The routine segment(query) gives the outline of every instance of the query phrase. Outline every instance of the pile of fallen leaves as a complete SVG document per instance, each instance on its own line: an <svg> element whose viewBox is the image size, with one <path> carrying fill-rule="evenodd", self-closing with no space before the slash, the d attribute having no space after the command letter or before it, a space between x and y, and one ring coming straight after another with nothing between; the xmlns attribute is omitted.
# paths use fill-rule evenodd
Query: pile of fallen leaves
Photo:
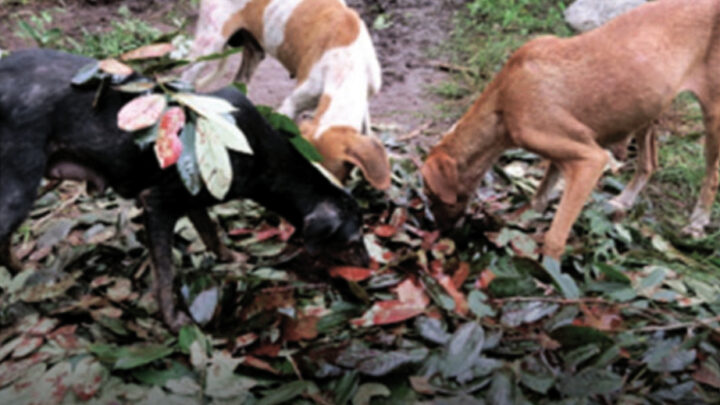
<svg viewBox="0 0 720 405"><path fill-rule="evenodd" d="M227 233L226 243L245 257L240 263L218 264L186 219L177 223L174 258L178 270L176 295L197 323L174 335L162 324L151 291L150 263L137 208L111 194L99 199L88 198L78 186L68 182L38 200L30 219L15 236L14 246L28 269L15 276L0 268L0 403L45 404L61 403L216 404L394 404L417 403L460 404L626 404L717 403L720 399L720 250L717 234L693 242L655 226L650 213L634 209L633 216L614 223L604 209L604 202L618 191L617 181L608 176L577 223L563 265L537 262L539 242L553 215L521 210L543 174L534 158L521 152L508 155L490 175L493 181L481 189L462 226L444 237L433 229L421 188L416 157L407 157L387 139L399 156L393 163L393 185L387 194L369 189L356 177L349 186L366 211L366 242L374 262L370 268L313 268L294 240L292 226L254 204L243 200L215 208L214 215Z"/></svg>

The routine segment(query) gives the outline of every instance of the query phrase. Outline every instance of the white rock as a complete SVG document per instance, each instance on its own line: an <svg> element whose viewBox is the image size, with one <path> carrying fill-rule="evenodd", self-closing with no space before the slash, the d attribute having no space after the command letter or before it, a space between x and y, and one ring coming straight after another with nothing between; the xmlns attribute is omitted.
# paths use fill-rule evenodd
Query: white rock
<svg viewBox="0 0 720 405"><path fill-rule="evenodd" d="M630 10L647 2L647 0L577 0L565 10L564 14L566 22L575 30L583 32L591 30L600 26L612 19Z"/></svg>

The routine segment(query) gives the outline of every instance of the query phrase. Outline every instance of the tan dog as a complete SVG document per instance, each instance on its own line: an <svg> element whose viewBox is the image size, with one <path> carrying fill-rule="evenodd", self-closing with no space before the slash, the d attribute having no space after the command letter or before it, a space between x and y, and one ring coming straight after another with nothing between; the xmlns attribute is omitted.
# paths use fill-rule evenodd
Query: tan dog
<svg viewBox="0 0 720 405"><path fill-rule="evenodd" d="M572 226L601 175L609 156L602 148L620 142L630 133L646 126L665 109L679 92L689 90L697 96L703 108L707 133L705 145L706 173L699 199L685 231L699 236L710 220L711 207L718 189L720 152L720 0L660 0L640 7L593 31L571 38L542 37L529 42L517 51L470 109L431 152L421 170L439 222L451 223L461 214L485 172L506 148L521 147L549 159L552 163L533 203L541 209L545 205L547 193L561 172L567 183L556 214L544 241L543 254L556 258L562 255ZM655 167L654 139L650 131L638 130L639 172L613 204L622 209L630 206Z"/></svg>
<svg viewBox="0 0 720 405"><path fill-rule="evenodd" d="M238 80L247 83L266 51L280 61L297 81L296 89L284 101L278 111L295 119L304 111L316 108L313 121L302 126L304 135L320 150L324 157L323 165L341 180L348 174L348 163L360 167L366 179L376 188L385 189L390 185L390 169L386 152L381 142L370 134L369 97L378 92L381 86L381 70L367 29L356 12L347 7L343 0L203 0L191 56L196 57L222 51L231 39L234 46L243 45L242 65L236 73ZM227 75L230 65L224 61L197 64L183 75L184 79L195 83L198 88L208 90L207 85Z"/></svg>

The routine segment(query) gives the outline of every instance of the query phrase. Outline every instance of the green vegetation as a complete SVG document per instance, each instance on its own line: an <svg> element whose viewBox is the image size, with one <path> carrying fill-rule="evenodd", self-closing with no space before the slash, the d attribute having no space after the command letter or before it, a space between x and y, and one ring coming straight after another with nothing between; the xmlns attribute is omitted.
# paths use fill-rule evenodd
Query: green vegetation
<svg viewBox="0 0 720 405"><path fill-rule="evenodd" d="M107 30L89 30L83 27L79 36L74 38L53 25L56 16L67 12L58 7L41 11L24 18L18 16L16 35L35 42L38 46L63 50L95 58L104 58L109 56L118 55L129 50L154 42L162 35L161 31L141 19L134 17L126 6L121 6L118 10L119 19L112 19Z"/></svg>

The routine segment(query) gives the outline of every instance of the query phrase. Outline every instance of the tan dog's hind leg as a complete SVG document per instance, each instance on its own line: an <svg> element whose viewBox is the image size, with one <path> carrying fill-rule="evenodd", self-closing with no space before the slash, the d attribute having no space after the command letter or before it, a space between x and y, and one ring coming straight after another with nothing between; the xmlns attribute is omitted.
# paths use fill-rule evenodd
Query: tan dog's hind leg
<svg viewBox="0 0 720 405"><path fill-rule="evenodd" d="M705 176L697 203L690 218L688 226L684 228L683 232L694 237L700 237L704 236L704 227L709 224L713 203L718 191L720 171L720 93L715 101L704 105L706 129L707 133L705 140L705 150L706 172Z"/></svg>
<svg viewBox="0 0 720 405"><path fill-rule="evenodd" d="M531 208L535 211L541 213L547 209L551 192L557 183L560 177L560 171L556 165L551 162L531 202Z"/></svg>
<svg viewBox="0 0 720 405"><path fill-rule="evenodd" d="M612 199L609 203L616 211L624 212L632 207L637 197L649 180L652 174L658 168L657 145L657 141L651 126L648 126L640 130L636 131L635 136L637 143L638 155L635 174L630 182L624 189L620 195Z"/></svg>

